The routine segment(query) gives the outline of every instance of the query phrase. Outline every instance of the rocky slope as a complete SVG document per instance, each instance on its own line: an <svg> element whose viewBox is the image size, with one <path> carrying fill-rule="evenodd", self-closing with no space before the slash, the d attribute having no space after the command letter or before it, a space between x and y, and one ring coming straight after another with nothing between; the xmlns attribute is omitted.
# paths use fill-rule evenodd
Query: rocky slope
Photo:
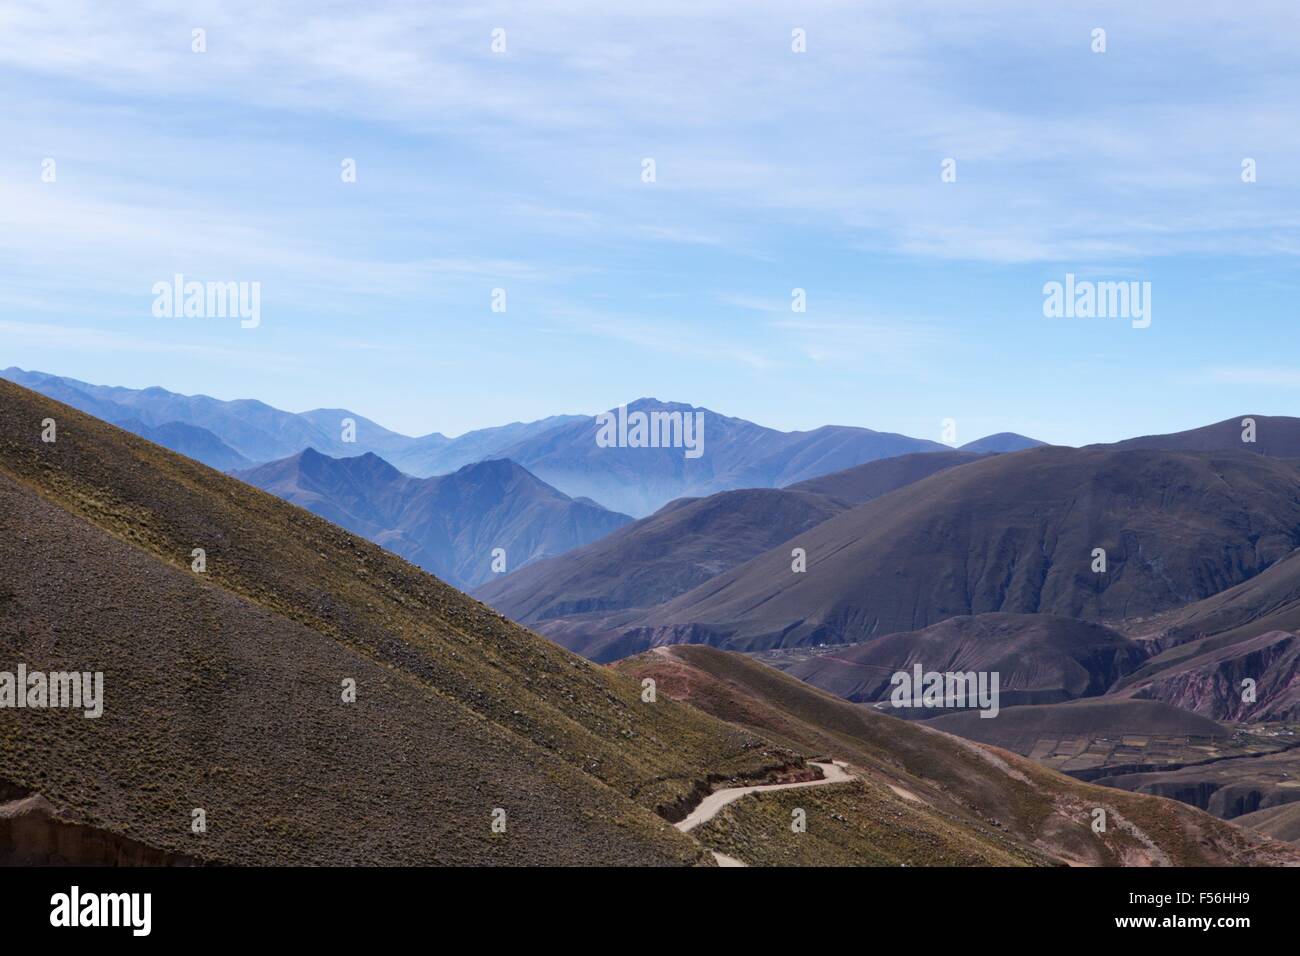
<svg viewBox="0 0 1300 956"><path fill-rule="evenodd" d="M1179 660L1166 658L1127 679L1117 693L1122 696L1161 700L1181 708L1221 720L1258 721L1300 720L1300 635L1285 631L1268 631L1219 647L1198 646L1198 652Z"/></svg>

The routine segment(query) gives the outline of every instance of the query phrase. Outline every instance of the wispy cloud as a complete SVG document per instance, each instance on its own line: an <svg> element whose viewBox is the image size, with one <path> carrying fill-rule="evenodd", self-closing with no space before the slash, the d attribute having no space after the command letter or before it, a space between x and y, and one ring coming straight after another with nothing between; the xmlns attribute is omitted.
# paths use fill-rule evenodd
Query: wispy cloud
<svg viewBox="0 0 1300 956"><path fill-rule="evenodd" d="M673 203L677 219L645 222L642 237L690 244L726 242L709 224L745 211L778 221L834 223L862 246L911 256L1007 263L1215 252L1295 255L1293 206L1258 198L1300 189L1280 172L1300 145L1300 129L1270 105L1297 92L1284 70L1300 50L1293 6L1270 1L1254 5L1248 31L1230 6L1210 5L1181 25L1128 3L1091 4L1087 18L1005 2L981 3L980 12L889 1L866 10L849 3L753 3L739 19L725 2L665 3L638 13L578 0L526 6L496 1L461 9L413 3L351 4L199 3L183 12L164 3L124 7L73 1L10 4L0 34L0 67L136 98L162 118L187 114L194 103L252 110L248 118L301 115L383 125L432 140L455 136L458 153L492 157L512 190L559 211L584 198L606 230L626 229L639 219L633 197L642 156L659 160L658 196ZM1237 162L1261 151L1261 188L1250 195L1237 179ZM1092 55L1087 38L1094 21L1108 24L1113 49ZM788 34L795 23L808 31L810 53L791 55ZM939 162L957 160L958 182L940 184ZM507 53L490 53L490 30L506 29ZM207 53L190 52L192 28L207 30ZM1230 84L1218 72L1234 61ZM1040 92L1047 66L1056 76Z"/></svg>
<svg viewBox="0 0 1300 956"><path fill-rule="evenodd" d="M810 321L797 317L769 322L768 326L782 334L788 348L802 353L815 362L832 362L858 364L869 361L877 372L882 361L902 368L926 363L932 364L954 345L952 336L914 321L900 319L891 321L842 319L837 321L816 320Z"/></svg>
<svg viewBox="0 0 1300 956"><path fill-rule="evenodd" d="M1201 380L1214 384L1238 386L1252 386L1276 388L1300 388L1300 369L1294 369L1275 367L1224 367L1207 369Z"/></svg>
<svg viewBox="0 0 1300 956"><path fill-rule="evenodd" d="M0 334L8 346L35 345L50 349L93 353L107 351L159 354L175 354L198 355L210 358L249 360L249 351L226 346L199 342L170 340L161 336L153 338L124 335L96 328L69 326L47 323L38 323L0 320Z"/></svg>

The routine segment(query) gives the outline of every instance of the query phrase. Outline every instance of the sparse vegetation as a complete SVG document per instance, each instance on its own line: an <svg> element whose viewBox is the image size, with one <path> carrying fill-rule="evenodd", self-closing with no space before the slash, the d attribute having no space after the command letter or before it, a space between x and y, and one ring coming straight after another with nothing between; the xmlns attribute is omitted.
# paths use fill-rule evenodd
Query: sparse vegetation
<svg viewBox="0 0 1300 956"><path fill-rule="evenodd" d="M972 852L988 863L1011 856L1022 862L1109 865L1276 863L1300 861L1292 849L1266 840L1182 804L1086 784L1046 769L1025 758L884 715L829 695L745 656L698 645L678 645L621 662L615 668L634 676L654 675L663 692L806 753L846 760L861 776L874 798L907 813L908 834L929 830L934 844L952 853ZM723 820L708 830L713 848L745 860L735 828L775 826L743 800L730 809L732 824ZM1092 811L1101 806L1131 826L1116 823L1100 834L1091 831ZM797 792L796 801L836 800L839 786ZM852 839L868 839L872 829L866 820L853 823ZM783 792L762 795L765 801L784 807ZM894 844L899 853L907 849L899 836Z"/></svg>

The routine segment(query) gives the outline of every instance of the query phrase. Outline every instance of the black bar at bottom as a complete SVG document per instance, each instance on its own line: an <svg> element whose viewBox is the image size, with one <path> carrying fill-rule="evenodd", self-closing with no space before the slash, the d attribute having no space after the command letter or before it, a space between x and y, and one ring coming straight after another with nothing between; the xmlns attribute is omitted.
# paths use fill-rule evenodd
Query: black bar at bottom
<svg viewBox="0 0 1300 956"><path fill-rule="evenodd" d="M711 870L577 869L123 869L0 869L0 914L7 943L35 935L84 943L115 938L126 943L166 942L379 941L435 931L449 945L449 932L467 931L457 948L471 948L476 934L487 947L500 937L523 931L535 943L571 935L617 947L619 938L666 942L713 932L731 946L747 940L770 947L785 931L805 939L811 928L859 942L895 938L937 946L1013 940L1017 932L1053 933L1042 940L1186 938L1194 933L1224 943L1259 930L1274 935L1292 930L1300 897L1300 872L1271 869L842 869ZM144 896L125 899L115 894L148 894L148 936L143 935ZM122 926L86 926L71 922L111 921L116 913ZM72 918L73 886L79 912Z"/></svg>

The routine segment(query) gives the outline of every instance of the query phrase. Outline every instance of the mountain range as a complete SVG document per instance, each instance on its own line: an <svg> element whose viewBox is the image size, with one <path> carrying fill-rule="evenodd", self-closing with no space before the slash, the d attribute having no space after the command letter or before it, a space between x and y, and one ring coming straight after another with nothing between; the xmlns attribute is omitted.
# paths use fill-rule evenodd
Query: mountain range
<svg viewBox="0 0 1300 956"><path fill-rule="evenodd" d="M598 667L533 634L380 547L286 501L31 391L0 381L0 652L32 671L89 670L104 675L103 718L93 721L63 710L0 708L0 863L710 865L719 857L751 865L825 862L887 865L1300 864L1295 848L1164 799L1080 782L1017 757L851 705L749 659L706 648L679 648L612 668ZM785 796L736 802L690 834L674 827L715 788L776 781L818 781L814 758L840 754L845 782L798 791L808 818L807 834L791 834ZM1126 824L1098 835L1089 828L1090 807L1102 807ZM57 440L41 440L47 417L58 423ZM207 815L203 831L192 826L196 807ZM663 693L647 696L646 679L657 679Z"/></svg>
<svg viewBox="0 0 1300 956"><path fill-rule="evenodd" d="M95 385L68 378L11 367L0 372L0 376L130 430L220 470L231 470L290 457L309 448L338 457L377 454L407 473L418 476L448 473L470 463L494 457L504 448L585 416L560 416L468 432L454 439L435 433L413 438L393 432L358 414L345 409L319 409L301 413L286 412L256 400L224 401L201 395L183 395L155 387L140 389ZM184 425L175 445L167 443L173 434L158 429ZM354 441L345 441L345 421L355 423Z"/></svg>
<svg viewBox="0 0 1300 956"><path fill-rule="evenodd" d="M403 474L373 453L349 458L334 458L309 449L289 458L233 473L236 477L306 509L375 542L456 587L469 589L493 577L606 536L633 519L591 503L570 499L510 460L494 459L466 465L446 476L419 479Z"/></svg>
<svg viewBox="0 0 1300 956"><path fill-rule="evenodd" d="M999 674L1002 708L995 721L972 712L937 717L922 710L902 712L944 730L1015 751L1108 786L1173 797L1220 815L1249 817L1276 832L1291 832L1281 808L1298 796L1289 783L1300 767L1300 532L1300 422L1287 418L1244 416L1192 431L1082 448L1037 448L1003 454L933 453L893 457L766 493L764 502L742 502L735 491L680 503L558 559L546 560L478 589L479 597L563 644L597 660L616 661L644 651L702 644L740 651L847 700L888 709L893 674L919 665L942 672Z"/></svg>
<svg viewBox="0 0 1300 956"><path fill-rule="evenodd" d="M595 440L595 417L562 416L474 431L453 440L436 433L411 439L345 409L319 409L294 415L254 400L224 401L152 388L139 390L93 385L68 378L10 368L3 376L286 498L378 543L458 587L475 588L495 578L602 538L631 520L601 505L616 500L640 510L687 491L787 483L838 465L919 448L945 449L937 444L855 428L829 427L806 433L784 433L688 406L643 399L627 410L701 416L708 453L691 460L679 449L601 447ZM997 445L1031 443L1017 436L999 435L988 440ZM678 580L699 583L705 576L685 570ZM776 542L777 523L766 528L765 546ZM536 476L545 474L569 489L568 493ZM963 454L939 449L934 455ZM743 556L763 550L755 544Z"/></svg>
<svg viewBox="0 0 1300 956"><path fill-rule="evenodd" d="M10 367L0 376L118 425L221 470L240 470L293 456L309 448L336 458L375 454L400 471L419 478L447 474L469 464L497 458L510 459L571 498L589 498L610 509L642 518L676 498L739 488L782 486L861 463L914 451L948 449L939 443L857 427L827 426L807 432L783 432L693 406L644 398L624 406L628 414L655 412L703 416L703 455L688 459L683 448L603 447L597 442L597 415L564 415L476 430L451 439L439 432L412 438L389 430L354 412L338 408L289 413L255 400L224 401L205 396L186 396L155 387L138 389L93 385L73 379ZM1040 444L1032 439L1006 433L982 439L1004 449Z"/></svg>
<svg viewBox="0 0 1300 956"><path fill-rule="evenodd" d="M661 412L703 416L704 453L697 458L687 457L682 448L602 447L597 440L599 427L593 418L570 423L500 452L568 494L593 498L611 508L639 517L647 516L669 502L682 497L700 497L732 489L784 487L864 463L916 452L949 452L948 445L858 427L828 426L804 432L782 432L680 403L643 399L627 404L627 414ZM1037 443L1019 436L1006 436L998 440L1023 447Z"/></svg>
<svg viewBox="0 0 1300 956"><path fill-rule="evenodd" d="M481 597L581 653L606 661L663 643L708 643L741 651L824 643L853 643L893 632L916 631L954 616L996 612L1047 614L1095 621L1151 615L1219 594L1263 572L1300 545L1300 475L1293 463L1256 454L1052 447L981 457L954 452L889 459L786 489L781 494L820 494L821 511L785 526L755 514L752 527L787 536L762 552L744 548L753 537L736 528L744 519L710 519L727 501L719 496L682 506L702 518L661 547L654 545L656 525L674 517L667 511L555 562L545 562L484 587ZM628 592L656 573L655 568L697 567L693 587ZM714 572L700 563L697 554L728 556ZM589 556L602 569L593 581L582 580ZM1106 571L1094 571L1097 548L1105 551ZM601 581L616 582L622 596L611 598ZM593 618L592 611L619 611Z"/></svg>
<svg viewBox="0 0 1300 956"><path fill-rule="evenodd" d="M631 658L659 668L669 647L699 644L743 652L858 706L887 707L888 675L911 666L998 673L1003 681L1001 719L987 722L974 713L905 716L1114 788L1173 797L1222 816L1251 817L1294 799L1285 782L1300 766L1288 743L1300 720L1300 430L1294 419L1246 416L1188 432L1073 449L996 435L964 449L908 449L907 440L854 428L783 434L686 406L642 400L628 410L704 415L707 453L694 460L677 448L604 448L587 417L484 430L456 454L473 456L502 442L507 456L478 458L447 474L415 478L375 451L313 445L257 465L205 425L167 418L166 406L202 407L209 400L87 387L42 378L42 384L149 440L130 447L138 468L168 442L222 458L236 478L300 506L481 597L498 612L483 620L514 618L598 662ZM288 416L259 403L217 403L244 426L302 441L324 433L343 409ZM116 485L85 487L56 473L54 493L85 517L122 508ZM124 505L134 517L114 533L142 547L157 533L148 509L174 504L140 494ZM721 488L676 498L638 519L606 509L583 489L645 506L675 487ZM787 737L777 737L782 758L753 772L780 780L810 772ZM413 441L380 429L373 437L394 458ZM345 592L372 572L368 560L330 585ZM150 844L119 851L141 860L182 849ZM1289 833L1289 816L1264 812L1259 826ZM303 608L335 607L339 596L304 593ZM692 797L680 794L652 809L671 818ZM284 582L256 579L249 594L276 595ZM888 454L822 474L818 469L875 452ZM218 546L251 560L232 537ZM306 527L294 524L275 532L289 539ZM242 531L246 517L225 516Z"/></svg>
<svg viewBox="0 0 1300 956"><path fill-rule="evenodd" d="M952 616L994 611L1053 614L1095 620L1149 615L1214 595L1256 575L1300 546L1300 470L1288 461L1241 453L1197 453L1138 450L1039 448L977 461L937 473L840 514L655 609L630 626L648 643L668 642L678 635L734 649L758 649L802 643L842 643L930 625ZM807 571L793 573L791 554L796 547L807 553ZM1106 571L1093 571L1097 548L1106 551Z"/></svg>
<svg viewBox="0 0 1300 956"><path fill-rule="evenodd" d="M779 489L755 489L723 492L703 498L684 498L590 545L487 584L477 595L516 619L538 626L558 640L559 628L571 623L576 631L610 634L629 609L650 608L664 603L850 508L931 474L981 457L969 452L947 451L911 454L872 462ZM578 643L574 646L585 653L593 650Z"/></svg>

